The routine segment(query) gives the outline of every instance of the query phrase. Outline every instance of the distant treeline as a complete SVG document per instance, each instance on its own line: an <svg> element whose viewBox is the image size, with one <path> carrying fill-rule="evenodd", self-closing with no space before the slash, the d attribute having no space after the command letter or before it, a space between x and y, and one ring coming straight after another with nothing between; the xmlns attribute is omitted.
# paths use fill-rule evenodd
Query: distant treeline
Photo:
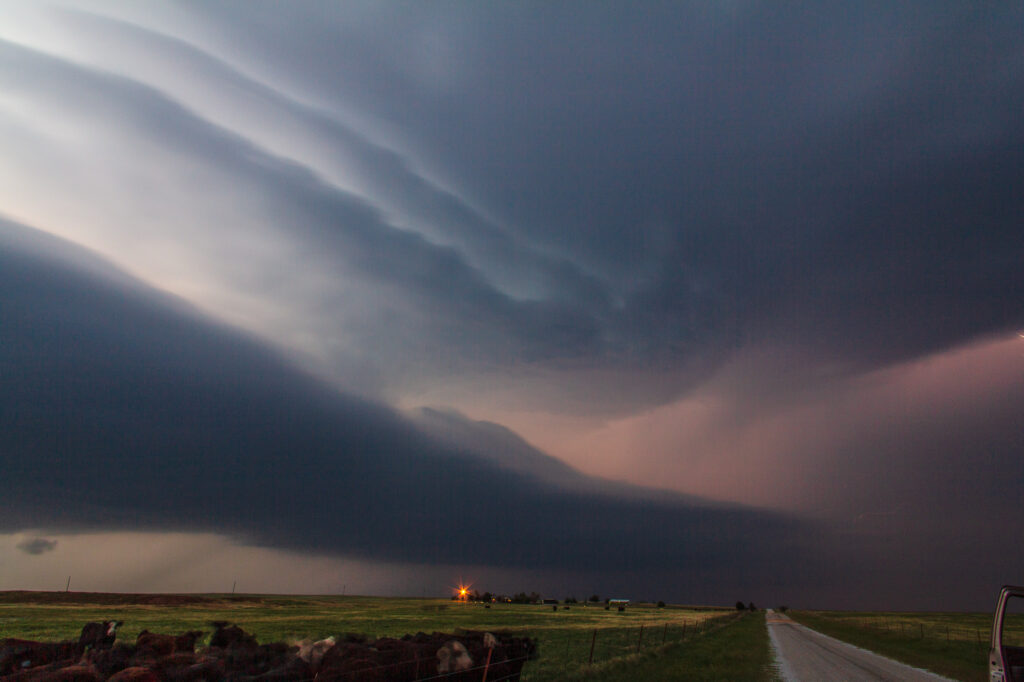
<svg viewBox="0 0 1024 682"><path fill-rule="evenodd" d="M507 603L532 604L546 602L558 602L551 599L545 600L541 594L536 592L521 592L513 595L497 594L486 592L481 593L475 590L469 592L464 596L457 594L451 596L452 600L488 603ZM561 601L565 604L583 603L573 596L568 596ZM586 603L598 603L602 601L599 595L595 594L586 599ZM603 603L608 603L609 599L605 598Z"/></svg>

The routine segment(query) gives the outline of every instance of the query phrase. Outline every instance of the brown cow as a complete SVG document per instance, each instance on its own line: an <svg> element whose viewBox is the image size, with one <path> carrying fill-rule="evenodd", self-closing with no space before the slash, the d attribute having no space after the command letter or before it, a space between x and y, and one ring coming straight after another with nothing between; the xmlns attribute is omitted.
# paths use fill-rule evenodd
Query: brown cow
<svg viewBox="0 0 1024 682"><path fill-rule="evenodd" d="M195 650L195 643L204 633L197 630L189 631L176 636L168 634L151 633L147 630L143 630L138 636L136 642L137 650L141 653L148 653L158 657L165 656L178 652L191 653Z"/></svg>
<svg viewBox="0 0 1024 682"><path fill-rule="evenodd" d="M145 667L137 666L132 666L121 671L110 677L106 682L161 682L159 677L151 670Z"/></svg>
<svg viewBox="0 0 1024 682"><path fill-rule="evenodd" d="M90 648L109 649L115 641L117 628L124 623L121 621L105 621L103 622L93 622L87 623L83 628L79 640L79 645L83 651Z"/></svg>
<svg viewBox="0 0 1024 682"><path fill-rule="evenodd" d="M5 675L69 659L76 660L81 656L81 650L76 642L71 641L53 642L44 642L7 638L0 641L0 675Z"/></svg>
<svg viewBox="0 0 1024 682"><path fill-rule="evenodd" d="M239 627L226 621L215 621L210 624L215 628L210 640L210 648L228 648L234 646L250 647L251 646L258 646L256 639Z"/></svg>

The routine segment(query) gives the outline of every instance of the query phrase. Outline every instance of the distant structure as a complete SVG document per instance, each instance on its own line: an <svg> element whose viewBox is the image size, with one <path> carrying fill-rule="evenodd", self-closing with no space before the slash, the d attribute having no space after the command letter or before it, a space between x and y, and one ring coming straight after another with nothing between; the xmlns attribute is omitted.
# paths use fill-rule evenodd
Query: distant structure
<svg viewBox="0 0 1024 682"><path fill-rule="evenodd" d="M620 611L624 611L626 607L631 601L628 599L608 599L608 606L611 608L616 608Z"/></svg>

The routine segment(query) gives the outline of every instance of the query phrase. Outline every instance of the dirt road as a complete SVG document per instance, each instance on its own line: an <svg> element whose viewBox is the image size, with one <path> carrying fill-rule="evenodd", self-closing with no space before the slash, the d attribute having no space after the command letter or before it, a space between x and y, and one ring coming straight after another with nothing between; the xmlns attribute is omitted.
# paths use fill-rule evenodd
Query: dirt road
<svg viewBox="0 0 1024 682"><path fill-rule="evenodd" d="M783 679L787 682L815 682L823 680L842 680L850 682L949 682L948 679L892 660L828 637L796 623L786 616L769 610L767 614L768 629Z"/></svg>

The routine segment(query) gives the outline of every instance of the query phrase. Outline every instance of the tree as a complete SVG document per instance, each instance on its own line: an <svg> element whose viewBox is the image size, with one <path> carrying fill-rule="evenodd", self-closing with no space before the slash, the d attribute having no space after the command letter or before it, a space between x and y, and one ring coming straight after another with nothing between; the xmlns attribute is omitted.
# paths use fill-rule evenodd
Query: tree
<svg viewBox="0 0 1024 682"><path fill-rule="evenodd" d="M589 596L588 602L601 602L600 597L596 594Z"/></svg>
<svg viewBox="0 0 1024 682"><path fill-rule="evenodd" d="M745 603L741 601L737 601L735 605L736 610L741 611L746 609Z"/></svg>
<svg viewBox="0 0 1024 682"><path fill-rule="evenodd" d="M750 602L748 607L751 612L756 611L758 610L754 603L752 602Z"/></svg>

